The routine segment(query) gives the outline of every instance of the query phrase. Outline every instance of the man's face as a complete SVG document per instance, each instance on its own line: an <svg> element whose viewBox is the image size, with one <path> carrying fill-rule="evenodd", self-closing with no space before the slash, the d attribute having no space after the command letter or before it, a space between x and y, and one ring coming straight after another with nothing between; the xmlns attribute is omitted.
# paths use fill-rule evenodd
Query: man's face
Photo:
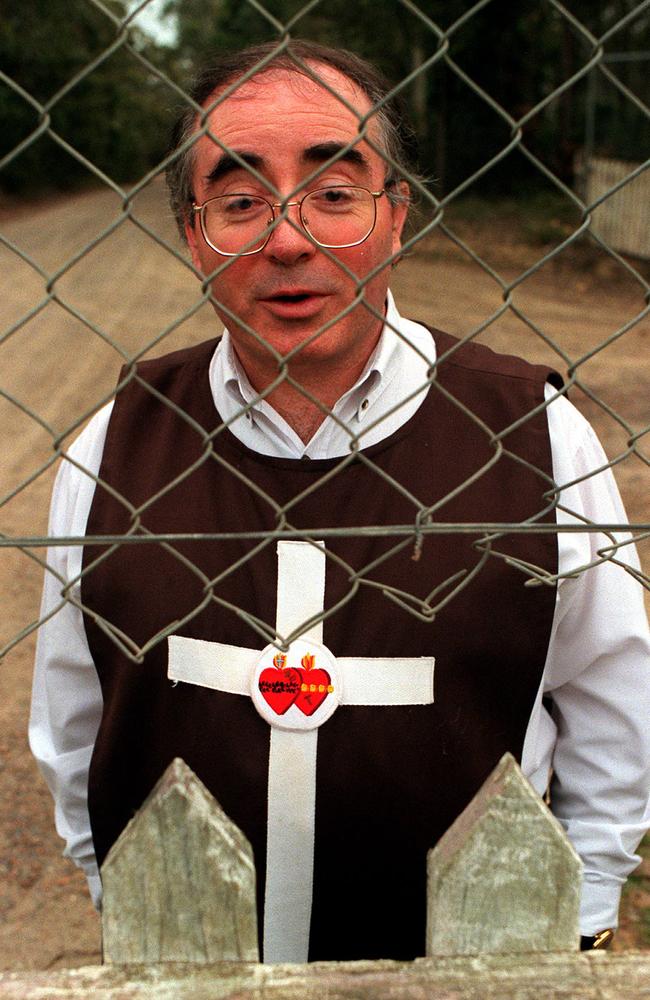
<svg viewBox="0 0 650 1000"><path fill-rule="evenodd" d="M263 196L271 202L299 200L307 192L323 186L349 184L380 192L387 172L382 158L364 140L357 143L352 154L343 157L295 193L308 176L359 133L359 118L319 84L297 73L272 68L244 84L213 111L209 119L210 131L256 169L268 183L261 182L229 158L209 136L202 136L195 147L194 196L198 205L215 196L241 192ZM375 229L362 245L330 251L334 261L310 241L300 227L297 207L288 210L298 230L286 219L277 226L265 248L252 256L226 258L207 246L196 218L186 229L194 265L207 275L228 261L225 270L212 280L211 289L218 303L215 308L232 335L235 348L253 384L259 388L278 367L270 352L231 318L233 313L284 356L347 308L358 293L357 282L341 269L339 260L361 281L399 249L406 205L392 206L385 194L376 200L377 216ZM332 368L358 374L376 344L383 323L360 303L299 352L291 363L292 373L317 365L325 377ZM368 98L349 79L328 66L316 65L313 69L363 116L371 108ZM363 286L365 300L383 315L389 272L385 266ZM380 136L373 120L369 133L375 143Z"/></svg>

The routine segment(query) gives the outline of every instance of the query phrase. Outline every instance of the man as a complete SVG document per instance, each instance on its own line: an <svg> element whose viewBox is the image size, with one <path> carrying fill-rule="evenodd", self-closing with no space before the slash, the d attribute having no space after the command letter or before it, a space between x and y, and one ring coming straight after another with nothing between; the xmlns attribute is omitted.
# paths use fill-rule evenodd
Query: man
<svg viewBox="0 0 650 1000"><path fill-rule="evenodd" d="M221 339L144 364L80 436L59 475L52 506L53 535L174 534L214 536L103 549L73 550L52 549L43 613L54 611L66 581L72 598L40 630L30 740L56 798L58 828L72 857L85 868L95 902L102 898L97 866L173 756L183 756L249 838L255 851L265 961L417 956L424 953L425 852L443 834L506 750L512 750L541 794L553 767L552 805L585 865L581 928L587 947L615 925L621 884L638 861L633 852L648 823L648 639L639 589L625 569L599 559L595 534L421 535L427 520L477 523L622 522L624 515L611 474L588 475L607 463L591 430L561 394L554 374L401 318L388 291L390 266L398 260L408 201L399 119L373 69L350 55L300 41L279 58L265 45L227 58L200 77L191 95L207 115L185 114L175 133L177 158L169 173L172 201L197 272L205 278L226 331ZM554 482L566 485L556 514L550 499ZM412 524L416 533L406 537L388 526ZM286 532L277 547L264 539L276 530ZM532 573L550 585L524 587ZM633 568L630 545L618 553Z"/></svg>

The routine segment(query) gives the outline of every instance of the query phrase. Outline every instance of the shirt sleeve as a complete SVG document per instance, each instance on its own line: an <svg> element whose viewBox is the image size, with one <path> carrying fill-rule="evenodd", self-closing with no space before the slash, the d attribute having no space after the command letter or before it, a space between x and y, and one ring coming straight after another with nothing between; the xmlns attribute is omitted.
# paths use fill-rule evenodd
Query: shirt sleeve
<svg viewBox="0 0 650 1000"><path fill-rule="evenodd" d="M87 802L88 770L103 708L101 689L88 644L79 604L82 546L51 546L48 551L41 610L41 625L38 632L29 729L30 746L54 798L56 830L66 843L64 853L85 871L93 903L99 908L101 903L101 883L94 851ZM52 495L49 526L49 537L83 536L95 488L94 476L98 474L111 407L110 403L96 415L72 446L59 469Z"/></svg>
<svg viewBox="0 0 650 1000"><path fill-rule="evenodd" d="M588 936L608 927L616 927L622 885L641 859L634 853L650 822L650 641L641 585L635 576L640 564L629 534L613 536L595 532L558 533L560 573L576 573L560 580L555 618L544 676L543 693L551 696L553 705L551 727L554 731L552 808L582 859L584 867L580 933ZM627 519L608 460L592 428L563 396L548 406L555 481L562 489L557 519L559 524L583 522L625 524Z"/></svg>

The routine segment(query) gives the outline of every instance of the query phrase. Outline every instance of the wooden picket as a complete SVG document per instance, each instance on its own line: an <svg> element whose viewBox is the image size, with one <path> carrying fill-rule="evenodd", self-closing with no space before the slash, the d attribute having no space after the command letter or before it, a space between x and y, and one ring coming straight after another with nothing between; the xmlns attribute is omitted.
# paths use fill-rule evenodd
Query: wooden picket
<svg viewBox="0 0 650 1000"><path fill-rule="evenodd" d="M513 758L506 755L471 803L429 855L427 957L406 964L387 960L299 965L258 964L254 872L250 846L193 773L181 760L175 760L110 852L102 869L104 888L103 934L106 965L51 973L0 973L0 1000L82 1000L91 994L95 1000L212 1000L235 996L240 1000L322 1000L425 1000L536 1000L541 996L548 1000L650 1000L650 953L579 953L578 944L579 860L558 824L523 777Z"/></svg>

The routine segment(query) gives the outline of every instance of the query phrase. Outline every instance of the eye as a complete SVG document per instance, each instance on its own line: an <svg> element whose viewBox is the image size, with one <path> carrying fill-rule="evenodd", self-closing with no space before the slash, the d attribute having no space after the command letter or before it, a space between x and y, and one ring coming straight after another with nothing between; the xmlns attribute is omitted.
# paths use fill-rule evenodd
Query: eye
<svg viewBox="0 0 650 1000"><path fill-rule="evenodd" d="M231 217L239 217L253 216L256 214L269 209L265 201L257 197L245 194L236 194L225 196L216 200L219 211Z"/></svg>
<svg viewBox="0 0 650 1000"><path fill-rule="evenodd" d="M354 204L356 189L354 188L342 186L320 189L313 192L309 195L309 204L320 210L345 210L350 208Z"/></svg>

